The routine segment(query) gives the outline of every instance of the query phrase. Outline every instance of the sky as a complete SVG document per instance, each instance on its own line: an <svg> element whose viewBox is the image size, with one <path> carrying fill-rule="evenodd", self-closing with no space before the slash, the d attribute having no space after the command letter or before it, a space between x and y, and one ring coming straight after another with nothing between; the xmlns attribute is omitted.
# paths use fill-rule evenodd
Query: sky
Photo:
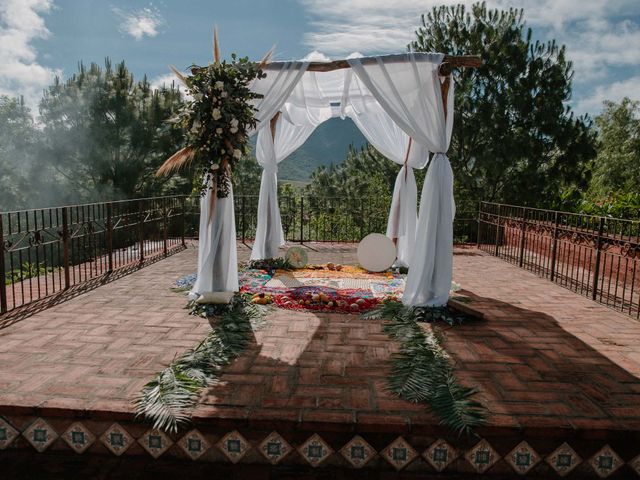
<svg viewBox="0 0 640 480"><path fill-rule="evenodd" d="M137 79L146 74L154 85L172 81L169 64L185 70L192 63L205 64L211 60L211 41L213 26L218 26L222 55L226 57L233 52L258 60L275 44L275 59L299 59L316 50L335 60L356 51L366 54L398 53L405 50L420 22L420 16L436 5L473 2L464 0L163 0L151 2L147 0L0 0L0 95L24 95L29 106L36 107L44 89L56 75L65 78L75 72L79 61L103 64L105 57L110 57L114 62L124 60ZM533 29L535 37L544 40L554 38L566 45L568 58L573 61L575 70L572 108L578 113L595 115L601 111L603 99L618 101L625 96L640 100L640 0L488 0L489 7L524 7L527 24Z"/></svg>

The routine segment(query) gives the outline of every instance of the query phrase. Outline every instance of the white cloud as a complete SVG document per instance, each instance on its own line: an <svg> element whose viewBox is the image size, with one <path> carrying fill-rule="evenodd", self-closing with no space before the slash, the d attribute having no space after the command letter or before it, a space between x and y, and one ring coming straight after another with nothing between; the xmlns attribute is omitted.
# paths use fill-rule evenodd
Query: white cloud
<svg viewBox="0 0 640 480"><path fill-rule="evenodd" d="M169 88L173 83L181 92L184 98L191 98L191 96L186 93L186 87L179 81L173 73L166 74L160 75L150 80L150 85L152 89L159 89L163 87L163 86Z"/></svg>
<svg viewBox="0 0 640 480"><path fill-rule="evenodd" d="M159 29L165 22L159 11L153 5L137 10L125 10L113 6L112 11L120 18L121 22L118 29L123 33L132 37L136 40L142 40L145 36L154 37L159 33Z"/></svg>
<svg viewBox="0 0 640 480"><path fill-rule="evenodd" d="M574 84L593 93L593 97L604 92L616 93L603 83L612 77L610 69L621 67L634 70L626 76L640 75L640 47L640 26L637 19L640 14L640 1L634 0L488 0L488 8L525 8L525 20L540 39L555 38L559 43L567 45L567 57L573 61L575 71ZM299 0L307 9L312 30L305 35L304 42L309 47L336 57L358 50L366 54L404 51L408 43L415 38L415 30L420 24L420 15L428 12L435 6L463 3L468 7L476 0L340 0ZM581 102L581 106L593 108L595 104ZM632 81L616 78L619 84Z"/></svg>
<svg viewBox="0 0 640 480"><path fill-rule="evenodd" d="M35 110L45 88L50 84L55 76L61 74L60 70L48 68L38 63L38 53L33 45L33 40L49 38L51 32L46 28L43 15L49 13L53 7L53 0L0 0L0 94L11 96L24 95L27 105Z"/></svg>
<svg viewBox="0 0 640 480"><path fill-rule="evenodd" d="M574 110L579 114L597 112L601 111L604 100L610 100L616 102L620 102L625 96L636 100L640 100L640 75L609 84L597 86L593 92L586 96L577 100L574 106Z"/></svg>

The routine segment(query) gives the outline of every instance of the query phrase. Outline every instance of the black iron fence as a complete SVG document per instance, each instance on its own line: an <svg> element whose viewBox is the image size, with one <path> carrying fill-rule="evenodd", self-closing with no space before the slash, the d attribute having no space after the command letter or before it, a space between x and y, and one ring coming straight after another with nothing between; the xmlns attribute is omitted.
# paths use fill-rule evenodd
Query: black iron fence
<svg viewBox="0 0 640 480"><path fill-rule="evenodd" d="M524 268L603 304L640 319L640 222L620 219L482 202L479 209L478 246L484 251Z"/></svg>
<svg viewBox="0 0 640 480"><path fill-rule="evenodd" d="M366 235L373 232L385 233L390 206L390 199L382 197L370 197L354 199L339 197L317 197L297 195L295 196L279 196L279 203L283 228L286 240L294 242L358 242ZM244 242L252 240L255 236L257 221L258 196L235 196L236 227L238 239ZM477 243L477 213L459 212L454 223L454 242L459 243Z"/></svg>
<svg viewBox="0 0 640 480"><path fill-rule="evenodd" d="M6 312L95 278L110 274L115 271L160 255L167 255L171 249L184 247L185 218L188 206L186 197L175 196L139 199L0 213L0 313Z"/></svg>
<svg viewBox="0 0 640 480"><path fill-rule="evenodd" d="M83 283L141 263L150 258L168 254L170 250L185 247L185 237L197 237L199 220L199 198L184 196L172 196L88 204L0 213L0 314L28 304ZM351 200L344 198L320 198L299 195L279 197L283 229L287 240L294 242L357 242L371 232L385 233L390 203L388 199L373 197ZM235 207L237 238L243 242L250 242L254 239L257 223L258 196L235 196ZM475 214L458 214L454 226L455 242L476 242L477 220Z"/></svg>

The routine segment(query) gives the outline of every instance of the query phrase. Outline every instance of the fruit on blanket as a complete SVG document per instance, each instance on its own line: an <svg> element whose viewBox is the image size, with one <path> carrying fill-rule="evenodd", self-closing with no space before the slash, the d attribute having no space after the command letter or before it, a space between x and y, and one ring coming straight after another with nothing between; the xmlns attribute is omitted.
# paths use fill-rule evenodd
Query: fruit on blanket
<svg viewBox="0 0 640 480"><path fill-rule="evenodd" d="M266 305L272 302L272 300L271 296L267 295L266 295L262 293L257 295L252 298L252 302L256 304Z"/></svg>
<svg viewBox="0 0 640 480"><path fill-rule="evenodd" d="M314 294L313 294L311 298L312 301L317 302L319 301L321 297L320 294L316 294L318 293Z"/></svg>
<svg viewBox="0 0 640 480"><path fill-rule="evenodd" d="M334 306L334 302L333 301L329 301L327 304L327 307L331 307L330 308Z"/></svg>
<svg viewBox="0 0 640 480"><path fill-rule="evenodd" d="M329 297L325 294L324 293L320 293L319 296L320 301L325 302L329 301Z"/></svg>
<svg viewBox="0 0 640 480"><path fill-rule="evenodd" d="M351 304L350 308L353 310L359 310L360 306L356 303L352 303L354 304Z"/></svg>
<svg viewBox="0 0 640 480"><path fill-rule="evenodd" d="M337 271L341 271L343 267L341 266L343 265L339 265L339 264L335 266L335 270Z"/></svg>

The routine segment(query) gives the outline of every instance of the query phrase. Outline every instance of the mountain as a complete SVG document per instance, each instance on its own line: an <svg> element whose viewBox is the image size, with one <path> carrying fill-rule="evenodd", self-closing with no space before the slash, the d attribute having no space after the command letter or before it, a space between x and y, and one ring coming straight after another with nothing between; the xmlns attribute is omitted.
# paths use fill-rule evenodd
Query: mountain
<svg viewBox="0 0 640 480"><path fill-rule="evenodd" d="M350 144L359 149L366 144L366 140L354 123L349 119L332 118L317 127L305 144L279 164L278 179L283 180L308 181L313 171L321 165L340 164L345 160Z"/></svg>

